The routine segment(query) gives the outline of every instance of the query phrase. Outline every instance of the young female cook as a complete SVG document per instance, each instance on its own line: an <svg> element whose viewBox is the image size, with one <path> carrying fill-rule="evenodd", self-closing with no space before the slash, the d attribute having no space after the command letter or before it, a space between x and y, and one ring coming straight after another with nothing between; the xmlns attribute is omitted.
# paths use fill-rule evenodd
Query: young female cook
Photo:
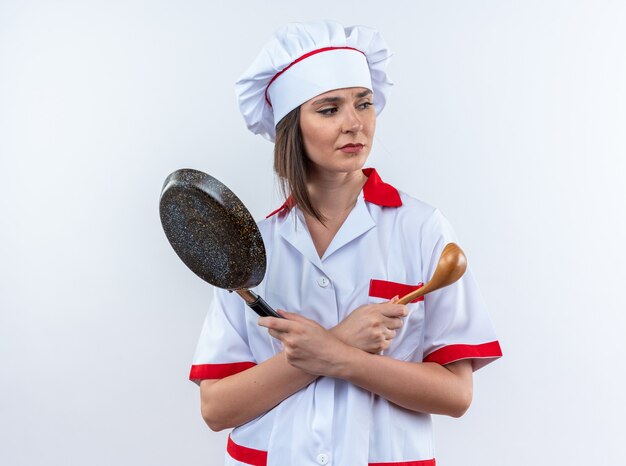
<svg viewBox="0 0 626 466"><path fill-rule="evenodd" d="M384 183L375 169L364 167L372 147L377 115L383 109L391 84L385 70L391 54L378 32L368 27L344 27L332 21L289 24L277 32L237 84L240 107L249 129L275 142L275 169L289 196L284 205L259 223L267 251L267 274L256 291L286 318L258 318L237 295L217 289L201 335L189 378L200 384L203 417L213 430L234 428L227 444L226 465L304 466L309 465L368 466L374 465L431 466L435 464L431 433L431 413L460 417L468 408L472 398L472 372L502 355L470 270L456 283L407 306L396 304L397 298L430 280L445 244L457 241L447 221L438 210Z"/></svg>

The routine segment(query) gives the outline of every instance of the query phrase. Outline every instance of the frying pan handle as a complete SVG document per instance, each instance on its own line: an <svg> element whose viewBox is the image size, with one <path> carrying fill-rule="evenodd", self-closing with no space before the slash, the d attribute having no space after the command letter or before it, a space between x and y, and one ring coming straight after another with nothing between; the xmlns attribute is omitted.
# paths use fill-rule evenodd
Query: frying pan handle
<svg viewBox="0 0 626 466"><path fill-rule="evenodd" d="M249 307L255 311L258 315L262 317L266 316L279 318L283 318L257 294L249 290L235 290L244 300Z"/></svg>
<svg viewBox="0 0 626 466"><path fill-rule="evenodd" d="M246 304L251 308L258 314L261 316L268 316L272 317L283 318L270 306L259 296L257 300L251 303Z"/></svg>

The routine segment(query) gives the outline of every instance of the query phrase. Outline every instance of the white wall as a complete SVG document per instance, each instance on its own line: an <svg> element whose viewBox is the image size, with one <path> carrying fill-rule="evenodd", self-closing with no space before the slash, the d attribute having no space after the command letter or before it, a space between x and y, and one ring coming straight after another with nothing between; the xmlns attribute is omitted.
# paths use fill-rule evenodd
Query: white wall
<svg viewBox="0 0 626 466"><path fill-rule="evenodd" d="M463 419L436 418L438 465L480 466L625 464L620 432L626 409L623 402L624 306L626 215L626 5L620 1L428 1L400 2L319 0L314 2L36 1L0 1L0 455L1 465L221 465L226 434L212 434L200 419L197 387L185 379L212 290L180 263L167 242L158 219L158 198L164 177L177 167L204 169L228 184L259 219L280 204L271 169L271 144L247 132L236 107L232 84L276 28L288 21L325 17L378 27L396 54L390 70L397 87L380 119L372 163L390 183L441 208L454 224L487 300L506 357L476 374L475 404Z"/></svg>

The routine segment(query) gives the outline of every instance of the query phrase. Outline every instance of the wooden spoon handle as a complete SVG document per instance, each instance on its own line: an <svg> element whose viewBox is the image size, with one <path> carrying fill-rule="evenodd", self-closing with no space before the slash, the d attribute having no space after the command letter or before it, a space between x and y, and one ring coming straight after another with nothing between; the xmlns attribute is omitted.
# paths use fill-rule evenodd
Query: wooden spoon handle
<svg viewBox="0 0 626 466"><path fill-rule="evenodd" d="M429 290L427 285L423 286L420 288L411 292L400 298L400 300L396 303L405 305L429 292Z"/></svg>

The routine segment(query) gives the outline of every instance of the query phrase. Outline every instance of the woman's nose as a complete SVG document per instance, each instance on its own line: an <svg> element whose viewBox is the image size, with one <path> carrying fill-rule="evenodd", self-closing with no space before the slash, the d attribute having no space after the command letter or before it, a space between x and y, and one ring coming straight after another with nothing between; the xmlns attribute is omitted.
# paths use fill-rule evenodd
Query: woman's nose
<svg viewBox="0 0 626 466"><path fill-rule="evenodd" d="M357 132L363 130L363 125L359 117L356 113L356 111L352 109L347 111L343 123L343 131L347 133L348 132Z"/></svg>

